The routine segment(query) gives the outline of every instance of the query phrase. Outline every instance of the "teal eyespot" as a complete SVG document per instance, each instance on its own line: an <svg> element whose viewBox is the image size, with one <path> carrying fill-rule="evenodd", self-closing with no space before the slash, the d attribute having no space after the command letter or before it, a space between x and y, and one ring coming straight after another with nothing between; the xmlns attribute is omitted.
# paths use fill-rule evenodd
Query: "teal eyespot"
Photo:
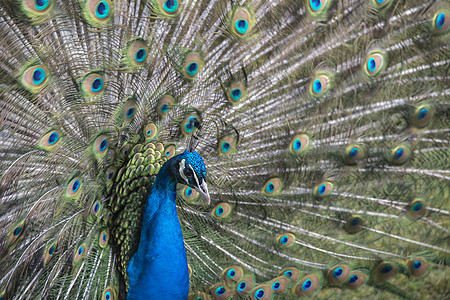
<svg viewBox="0 0 450 300"><path fill-rule="evenodd" d="M433 22L433 27L435 31L436 32L440 34L442 33L446 33L448 30L450 26L450 20L448 11L444 9L439 11L434 15Z"/></svg>
<svg viewBox="0 0 450 300"><path fill-rule="evenodd" d="M249 8L236 6L231 13L229 27L231 32L235 37L242 38L248 35L253 28L255 21L253 12Z"/></svg>
<svg viewBox="0 0 450 300"><path fill-rule="evenodd" d="M195 76L198 70L198 64L196 62L192 62L187 65L186 70L189 75L193 77L194 76Z"/></svg>
<svg viewBox="0 0 450 300"><path fill-rule="evenodd" d="M227 218L231 213L231 207L228 203L222 202L218 204L213 208L212 213L213 217L219 220L221 220Z"/></svg>
<svg viewBox="0 0 450 300"><path fill-rule="evenodd" d="M349 274L349 278L347 284L346 282L346 287L351 288L349 289L355 290L359 288L365 284L368 278L367 274L361 271L355 270L357 271L353 271Z"/></svg>
<svg viewBox="0 0 450 300"><path fill-rule="evenodd" d="M331 0L308 0L308 4L307 6L309 13L313 16L317 16L322 14L326 12L330 5Z"/></svg>
<svg viewBox="0 0 450 300"><path fill-rule="evenodd" d="M424 200L420 198L416 198L408 205L406 213L407 217L413 220L415 220L419 219L424 216L426 212L426 208Z"/></svg>
<svg viewBox="0 0 450 300"><path fill-rule="evenodd" d="M420 277L426 274L428 270L429 266L427 260L423 257L417 257L412 259L408 260L407 264L408 268L411 273L411 275L416 277Z"/></svg>
<svg viewBox="0 0 450 300"><path fill-rule="evenodd" d="M217 287L215 291L215 294L218 296L224 295L226 292L226 290L224 286L219 286L221 287Z"/></svg>
<svg viewBox="0 0 450 300"><path fill-rule="evenodd" d="M407 145L401 145L396 147L392 150L391 163L395 165L402 165L406 163L410 156L411 151Z"/></svg>
<svg viewBox="0 0 450 300"><path fill-rule="evenodd" d="M307 281L306 279L302 285L302 290L305 290L303 291L310 289L312 285L312 281L309 279L307 279Z"/></svg>
<svg viewBox="0 0 450 300"><path fill-rule="evenodd" d="M166 0L164 3L163 7L166 13L171 14L175 13L177 11L178 7L178 1L174 0Z"/></svg>
<svg viewBox="0 0 450 300"><path fill-rule="evenodd" d="M109 235L107 231L102 231L99 236L99 244L101 248L105 248L107 246L109 238Z"/></svg>
<svg viewBox="0 0 450 300"><path fill-rule="evenodd" d="M135 59L137 62L141 62L144 61L147 55L146 50L143 48L141 48L136 52Z"/></svg>
<svg viewBox="0 0 450 300"><path fill-rule="evenodd" d="M238 88L231 90L231 96L234 101L239 101L242 95L242 91Z"/></svg>
<svg viewBox="0 0 450 300"><path fill-rule="evenodd" d="M53 130L46 133L40 138L38 143L37 146L39 148L47 151L51 151L61 140L61 134L57 130Z"/></svg>
<svg viewBox="0 0 450 300"><path fill-rule="evenodd" d="M291 267L287 267L280 271L279 276L284 276L289 279L289 284L291 284L296 283L299 277L300 273L300 272L297 268Z"/></svg>
<svg viewBox="0 0 450 300"><path fill-rule="evenodd" d="M80 192L82 187L82 183L79 177L75 177L70 181L69 182L66 189L66 196L68 197L72 197L77 196Z"/></svg>
<svg viewBox="0 0 450 300"><path fill-rule="evenodd" d="M102 90L103 88L103 81L101 77L98 77L94 79L92 83L92 92L95 93L96 93Z"/></svg>
<svg viewBox="0 0 450 300"><path fill-rule="evenodd" d="M321 199L326 197L330 195L333 190L333 185L331 182L327 181L324 181L315 186L314 191L314 195L316 199Z"/></svg>
<svg viewBox="0 0 450 300"><path fill-rule="evenodd" d="M293 245L295 241L295 235L291 233L284 233L277 236L277 242L279 246L285 247L289 247Z"/></svg>
<svg viewBox="0 0 450 300"><path fill-rule="evenodd" d="M317 11L321 9L322 5L322 1L320 0L309 0L309 5L311 9L312 10L316 12Z"/></svg>
<svg viewBox="0 0 450 300"><path fill-rule="evenodd" d="M345 150L345 163L349 165L355 165L359 161L365 157L365 152L363 147L359 145L353 144L348 146L347 146Z"/></svg>
<svg viewBox="0 0 450 300"><path fill-rule="evenodd" d="M299 296L308 297L312 296L319 292L322 286L322 277L320 277L316 274L310 274L306 276L302 278L302 279L296 287L295 290L295 294Z"/></svg>
<svg viewBox="0 0 450 300"><path fill-rule="evenodd" d="M108 287L103 291L102 296L102 300L115 300L116 298L115 290L111 287Z"/></svg>
<svg viewBox="0 0 450 300"><path fill-rule="evenodd" d="M244 98L246 93L246 87L242 82L238 81L231 83L229 87L227 88L226 93L228 101L233 105L239 104Z"/></svg>
<svg viewBox="0 0 450 300"><path fill-rule="evenodd" d="M195 127L197 122L200 123L200 122L199 118L195 115L187 115L180 125L183 135L188 136L192 135L194 132Z"/></svg>
<svg viewBox="0 0 450 300"><path fill-rule="evenodd" d="M235 21L235 28L237 32L242 35L246 33L248 29L249 25L247 20L243 19L239 19Z"/></svg>
<svg viewBox="0 0 450 300"><path fill-rule="evenodd" d="M196 77L199 73L204 64L202 56L200 56L200 54L196 52L192 52L188 54L187 54L184 60L183 67L183 75L188 79L192 79Z"/></svg>
<svg viewBox="0 0 450 300"><path fill-rule="evenodd" d="M103 157L106 153L109 147L109 137L105 134L101 134L97 136L92 144L92 149L97 158Z"/></svg>
<svg viewBox="0 0 450 300"><path fill-rule="evenodd" d="M294 154L295 155L300 155L304 153L308 150L310 144L309 137L308 135L304 134L300 134L293 137L290 143L289 148L290 153Z"/></svg>
<svg viewBox="0 0 450 300"><path fill-rule="evenodd" d="M391 3L391 0L373 0L374 3L378 9L386 7L387 5Z"/></svg>
<svg viewBox="0 0 450 300"><path fill-rule="evenodd" d="M91 97L102 94L104 92L105 84L103 78L103 76L97 73L92 73L85 76L82 81L82 92L85 97Z"/></svg>
<svg viewBox="0 0 450 300"><path fill-rule="evenodd" d="M73 264L77 263L77 262L85 256L86 250L86 246L84 243L80 245L75 251L73 260Z"/></svg>
<svg viewBox="0 0 450 300"><path fill-rule="evenodd" d="M364 71L367 76L371 77L375 77L378 75L385 69L386 65L386 59L384 55L384 54L379 51L372 51L366 59L366 60L364 64Z"/></svg>
<svg viewBox="0 0 450 300"><path fill-rule="evenodd" d="M240 291L240 292L245 290L247 286L246 282L244 281L240 282L237 286L237 290Z"/></svg>
<svg viewBox="0 0 450 300"><path fill-rule="evenodd" d="M347 281L350 273L350 268L348 265L344 264L338 264L340 265L336 265L327 271L327 280L330 285L332 285L337 286Z"/></svg>
<svg viewBox="0 0 450 300"><path fill-rule="evenodd" d="M165 95L160 98L157 106L156 111L158 115L164 118L168 113L170 109L171 105L173 105L174 101L174 99L172 96L168 95Z"/></svg>
<svg viewBox="0 0 450 300"><path fill-rule="evenodd" d="M35 2L35 6L36 10L41 11L42 11L48 8L50 4L50 0L36 0Z"/></svg>
<svg viewBox="0 0 450 300"><path fill-rule="evenodd" d="M158 131L158 127L153 123L151 122L146 125L143 130L144 136L146 140L150 140L154 139L157 135Z"/></svg>
<svg viewBox="0 0 450 300"><path fill-rule="evenodd" d="M46 74L43 68L38 67L34 69L33 76L33 83L34 85L38 85L42 83L46 78Z"/></svg>
<svg viewBox="0 0 450 300"><path fill-rule="evenodd" d="M110 7L108 2L106 1L99 1L97 4L95 11L95 16L100 19L103 19L108 17L110 13Z"/></svg>
<svg viewBox="0 0 450 300"><path fill-rule="evenodd" d="M27 90L32 93L37 93L41 91L47 84L49 80L48 79L47 72L45 68L41 65L35 65L25 69L22 73L20 77L20 82L23 87Z"/></svg>
<svg viewBox="0 0 450 300"><path fill-rule="evenodd" d="M279 194L281 192L282 188L282 181L278 178L271 178L273 179L269 179L264 185L262 189L262 193L267 196L275 196Z"/></svg>
<svg viewBox="0 0 450 300"><path fill-rule="evenodd" d="M256 299L262 299L260 298L264 297L265 293L263 289L258 289L254 294L254 295Z"/></svg>

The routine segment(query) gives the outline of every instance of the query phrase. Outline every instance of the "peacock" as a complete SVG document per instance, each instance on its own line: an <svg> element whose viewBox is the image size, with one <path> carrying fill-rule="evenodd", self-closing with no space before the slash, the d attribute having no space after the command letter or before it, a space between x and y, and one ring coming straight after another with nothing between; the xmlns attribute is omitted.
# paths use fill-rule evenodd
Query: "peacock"
<svg viewBox="0 0 450 300"><path fill-rule="evenodd" d="M2 0L0 4L0 299L296 299L300 298L339 299L379 298L442 299L450 294L450 98L450 2L441 0Z"/></svg>

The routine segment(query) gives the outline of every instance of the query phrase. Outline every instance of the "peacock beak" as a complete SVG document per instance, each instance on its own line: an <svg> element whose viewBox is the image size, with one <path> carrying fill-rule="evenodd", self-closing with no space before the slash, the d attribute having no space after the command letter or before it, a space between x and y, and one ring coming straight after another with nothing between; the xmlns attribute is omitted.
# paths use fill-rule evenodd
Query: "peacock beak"
<svg viewBox="0 0 450 300"><path fill-rule="evenodd" d="M203 179L201 184L195 188L204 198L207 202L209 206L210 203L210 196L208 190L206 181Z"/></svg>

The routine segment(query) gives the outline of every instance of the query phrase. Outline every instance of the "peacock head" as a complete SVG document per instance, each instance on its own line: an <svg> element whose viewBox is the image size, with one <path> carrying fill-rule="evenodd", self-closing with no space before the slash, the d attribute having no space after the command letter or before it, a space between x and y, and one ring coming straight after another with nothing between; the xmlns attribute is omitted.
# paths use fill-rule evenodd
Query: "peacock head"
<svg viewBox="0 0 450 300"><path fill-rule="evenodd" d="M198 153L194 151L191 152L187 150L183 153L178 155L171 159L175 161L171 166L171 170L172 174L176 177L176 181L179 183L185 184L196 190L204 197L206 201L210 204L210 194L209 196L206 180L206 168L202 158Z"/></svg>

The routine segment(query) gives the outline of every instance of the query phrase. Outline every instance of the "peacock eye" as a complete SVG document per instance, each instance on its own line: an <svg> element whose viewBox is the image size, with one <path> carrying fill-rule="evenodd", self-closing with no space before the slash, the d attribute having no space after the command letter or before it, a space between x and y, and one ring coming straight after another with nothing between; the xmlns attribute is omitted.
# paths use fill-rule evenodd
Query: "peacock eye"
<svg viewBox="0 0 450 300"><path fill-rule="evenodd" d="M192 178L193 177L193 173L191 169L189 168L185 168L183 171L184 175L188 178Z"/></svg>

